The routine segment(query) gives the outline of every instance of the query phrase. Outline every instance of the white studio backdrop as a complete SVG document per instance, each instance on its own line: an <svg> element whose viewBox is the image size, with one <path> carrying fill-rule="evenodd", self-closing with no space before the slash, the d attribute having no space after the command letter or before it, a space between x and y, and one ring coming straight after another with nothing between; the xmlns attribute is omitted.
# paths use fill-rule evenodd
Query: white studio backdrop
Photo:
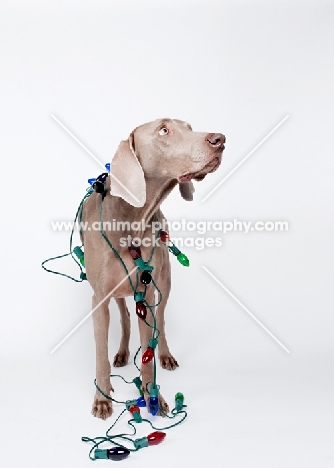
<svg viewBox="0 0 334 468"><path fill-rule="evenodd" d="M69 233L52 232L50 221L71 221L87 186L87 179L101 173L99 165L50 117L53 113L101 162L110 162L118 145L137 125L163 116L189 121L195 131L222 132L228 137L221 168L197 185L193 203L184 202L176 189L163 204L163 211L169 220L288 221L289 232L208 233L203 236L223 236L223 246L202 249L184 248L192 266L186 270L172 258L173 287L166 314L168 342L181 367L174 373L158 370L163 393L171 405L176 391L185 391L190 417L184 425L168 432L169 444L135 456L127 463L198 466L220 458L222 467L333 467L333 370L333 220L332 211L333 189L333 65L332 56L334 7L330 2L233 2L35 1L3 1L1 7L1 94L0 131L2 187L1 246L2 303L0 348L2 371L2 410L1 437L5 466L89 466L88 447L79 440L82 435L102 435L109 426L89 415L92 400L95 356L91 318L51 356L50 351L90 311L91 287L45 273L39 265L44 259L67 252ZM286 353L201 267L207 267L290 351ZM202 204L203 198L288 114L289 118ZM120 326L115 304L111 304L110 357L117 351ZM75 274L70 262L55 262L55 269ZM132 357L138 345L138 330L133 316ZM120 371L130 378L135 371L132 365ZM194 441L210 451L194 451ZM26 454L20 459L19 448Z"/></svg>

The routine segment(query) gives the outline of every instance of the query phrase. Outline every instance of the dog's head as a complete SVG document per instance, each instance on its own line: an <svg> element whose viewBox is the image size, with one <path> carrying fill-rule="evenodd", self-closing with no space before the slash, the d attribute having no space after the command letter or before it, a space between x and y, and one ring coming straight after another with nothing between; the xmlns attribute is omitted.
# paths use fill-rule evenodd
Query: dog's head
<svg viewBox="0 0 334 468"><path fill-rule="evenodd" d="M224 135L219 133L193 132L191 127L188 123L179 120L166 118L144 124L136 128L130 135L128 139L121 142L111 163L111 194L122 198L133 206L139 207L145 205L146 195L146 178L157 178L175 180L179 183L180 192L184 199L192 201L194 191L192 179L199 181L204 179L207 174L217 170L221 162L224 145L226 140Z"/></svg>

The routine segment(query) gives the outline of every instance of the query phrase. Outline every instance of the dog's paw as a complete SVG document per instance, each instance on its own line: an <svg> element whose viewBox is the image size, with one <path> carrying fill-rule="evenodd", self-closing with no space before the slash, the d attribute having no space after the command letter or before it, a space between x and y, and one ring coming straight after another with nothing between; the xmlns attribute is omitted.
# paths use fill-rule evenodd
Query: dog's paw
<svg viewBox="0 0 334 468"><path fill-rule="evenodd" d="M158 415L165 417L165 414L163 413L169 413L169 407L167 403L164 398L163 398L161 394L159 394L159 410ZM161 408L163 411L163 412L160 410Z"/></svg>
<svg viewBox="0 0 334 468"><path fill-rule="evenodd" d="M162 368L164 369L171 370L175 370L179 365L175 358L169 353L167 354L163 354L159 356L160 363Z"/></svg>
<svg viewBox="0 0 334 468"><path fill-rule="evenodd" d="M112 404L111 400L106 399L106 398L99 394L99 396L95 396L93 405L92 410L92 415L98 418L100 418L104 420L111 416L113 411Z"/></svg>
<svg viewBox="0 0 334 468"><path fill-rule="evenodd" d="M129 357L129 351L122 352L118 351L120 352L117 352L114 358L113 365L115 367L122 367L126 365L127 365Z"/></svg>

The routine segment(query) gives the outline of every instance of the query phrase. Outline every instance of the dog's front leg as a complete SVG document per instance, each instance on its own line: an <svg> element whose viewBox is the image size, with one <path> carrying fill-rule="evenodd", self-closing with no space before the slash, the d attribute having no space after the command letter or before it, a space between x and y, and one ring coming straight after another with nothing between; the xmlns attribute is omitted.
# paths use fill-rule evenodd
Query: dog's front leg
<svg viewBox="0 0 334 468"><path fill-rule="evenodd" d="M165 321L164 317L165 309L168 299L170 293L171 285L171 270L170 263L168 255L163 264L160 275L159 280L159 286L162 296L161 302L158 306L157 315L156 313L157 322L157 326L160 332L159 339L159 343L158 348L159 352L158 354L161 366L165 369L170 370L175 370L179 365L177 361L171 353L168 346L165 334Z"/></svg>
<svg viewBox="0 0 334 468"><path fill-rule="evenodd" d="M108 356L108 341L109 319L109 311L108 307L110 299L106 299L93 313L94 332L96 348L96 381L98 386L108 397L113 390L110 381L111 368ZM112 403L96 389L96 392L92 409L92 414L97 417L104 419L112 415ZM93 309L104 299L105 295L98 294L94 294L92 301L92 305Z"/></svg>
<svg viewBox="0 0 334 468"><path fill-rule="evenodd" d="M149 397L150 385L153 381L153 362L146 364L142 364L141 366L142 388L144 392L144 396L149 410ZM138 319L139 328L142 353L146 351L149 339L152 337L152 330L142 319ZM165 413L169 413L169 408L167 403L159 392L159 406ZM151 312L148 308L146 322L153 326L153 321L154 307ZM150 305L154 303L154 297L153 288L146 296L147 301ZM158 415L165 416L159 409Z"/></svg>

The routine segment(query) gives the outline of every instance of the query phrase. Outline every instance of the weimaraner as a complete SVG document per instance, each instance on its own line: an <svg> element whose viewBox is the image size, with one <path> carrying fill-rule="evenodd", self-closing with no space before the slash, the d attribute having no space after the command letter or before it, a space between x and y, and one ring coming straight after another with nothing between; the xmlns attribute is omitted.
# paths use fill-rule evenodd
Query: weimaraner
<svg viewBox="0 0 334 468"><path fill-rule="evenodd" d="M128 139L121 142L112 161L111 170L106 182L107 191L103 203L103 221L113 220L131 222L145 220L149 225L153 218L162 223L165 218L160 209L161 203L178 183L183 199L190 201L194 190L191 179L199 181L219 167L224 149L225 135L218 133L193 132L191 126L184 121L173 119L160 119L140 126L131 133ZM112 365L119 367L126 365L129 358L130 318L125 297L134 295L128 280L117 286L126 275L124 268L99 231L87 228L82 233L85 254L86 276L94 292L92 300L93 308L100 304L93 314L94 333L96 344L96 380L99 387L108 396L113 389L110 380L111 367L108 356L109 298L113 296L119 308L122 333L119 348ZM164 312L171 286L171 271L168 250L162 243L155 251L151 264L154 268L152 275L162 294L162 303L158 306L156 315L157 327L160 331L158 342L158 357L163 368L173 370L179 365L170 351L166 340L164 328ZM104 231L112 245L117 249L129 271L136 267L127 247L120 247L120 237L152 237L152 228L148 227L134 232L124 231ZM93 193L84 203L82 221L88 226L100 221L101 194ZM112 402L96 391L92 411L93 416L105 419L112 414ZM151 364L141 365L141 376L145 399L148 400L149 396L146 391L146 385L153 380L153 368ZM146 349L152 330L139 318L140 343L143 351ZM145 298L149 304L154 304L154 286L149 283ZM151 252L151 248L141 245L142 259L147 259ZM160 393L159 405L165 412L169 411L167 404ZM103 299L115 288L114 292L105 300ZM136 273L134 272L131 277L134 283Z"/></svg>

